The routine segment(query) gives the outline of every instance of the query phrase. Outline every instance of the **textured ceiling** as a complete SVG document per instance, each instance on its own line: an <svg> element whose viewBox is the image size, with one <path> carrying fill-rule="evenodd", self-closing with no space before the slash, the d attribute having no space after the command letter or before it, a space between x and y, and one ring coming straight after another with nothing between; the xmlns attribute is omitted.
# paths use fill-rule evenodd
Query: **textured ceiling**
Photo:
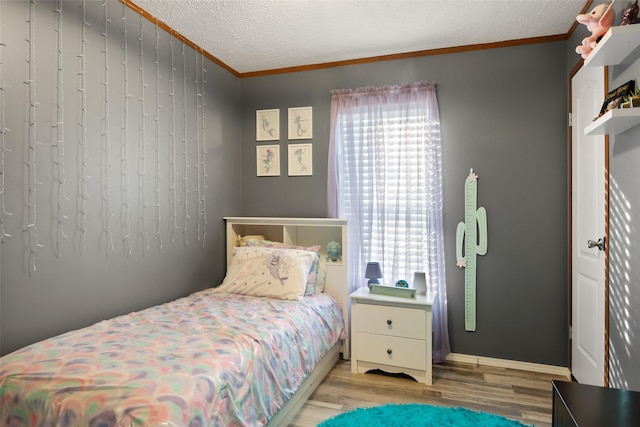
<svg viewBox="0 0 640 427"><path fill-rule="evenodd" d="M567 34L587 0L129 0L144 10L202 48L238 73L245 73L318 64L435 49Z"/></svg>

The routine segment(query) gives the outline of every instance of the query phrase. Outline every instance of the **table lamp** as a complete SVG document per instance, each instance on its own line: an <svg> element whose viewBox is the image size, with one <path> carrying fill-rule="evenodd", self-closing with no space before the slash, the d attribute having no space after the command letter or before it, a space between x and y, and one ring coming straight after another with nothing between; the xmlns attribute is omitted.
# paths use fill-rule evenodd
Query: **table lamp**
<svg viewBox="0 0 640 427"><path fill-rule="evenodd" d="M365 278L368 278L369 280L367 284L370 289L372 284L378 284L380 283L378 279L383 277L381 268L379 262L368 262L366 268L365 274Z"/></svg>

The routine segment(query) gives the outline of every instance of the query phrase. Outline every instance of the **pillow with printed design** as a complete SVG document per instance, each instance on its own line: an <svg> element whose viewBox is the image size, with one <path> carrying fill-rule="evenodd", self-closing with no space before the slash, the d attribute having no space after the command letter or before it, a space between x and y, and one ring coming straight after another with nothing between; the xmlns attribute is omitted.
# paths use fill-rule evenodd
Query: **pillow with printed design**
<svg viewBox="0 0 640 427"><path fill-rule="evenodd" d="M221 292L289 300L301 300L305 294L309 272L313 263L317 263L318 255L312 251L282 248L256 247L233 247L233 258L221 286L214 288L214 292L223 293Z"/></svg>
<svg viewBox="0 0 640 427"><path fill-rule="evenodd" d="M320 245L308 246L308 247L297 245L291 245L280 242L276 242L267 240L252 239L244 240L247 247L263 247L274 248L293 249L311 251L316 253L319 257ZM305 295L311 295L316 293L316 279L318 271L318 261L316 260L310 270L305 291Z"/></svg>
<svg viewBox="0 0 640 427"><path fill-rule="evenodd" d="M315 293L322 293L324 292L326 277L326 257L319 257L317 272L316 277L315 289Z"/></svg>

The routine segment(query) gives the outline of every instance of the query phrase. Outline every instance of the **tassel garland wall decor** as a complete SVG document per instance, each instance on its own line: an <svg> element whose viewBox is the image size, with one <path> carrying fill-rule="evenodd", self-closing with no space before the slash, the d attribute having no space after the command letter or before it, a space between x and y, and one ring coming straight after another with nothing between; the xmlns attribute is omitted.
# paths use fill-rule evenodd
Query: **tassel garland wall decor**
<svg viewBox="0 0 640 427"><path fill-rule="evenodd" d="M127 258L134 254L145 256L153 239L154 251L163 252L166 242L188 246L192 237L204 250L207 233L207 157L206 78L205 55L165 31L156 23L151 27L142 15L123 4L121 10L111 1L30 1L10 3L12 13L0 13L0 25L24 36L7 39L0 32L0 244L21 234L25 273L33 275L41 255L62 259L69 253L111 256L118 253ZM15 64L7 74L7 55L24 65L17 80ZM22 20L5 21L17 10L24 14ZM176 239L176 231L182 232L182 239Z"/></svg>

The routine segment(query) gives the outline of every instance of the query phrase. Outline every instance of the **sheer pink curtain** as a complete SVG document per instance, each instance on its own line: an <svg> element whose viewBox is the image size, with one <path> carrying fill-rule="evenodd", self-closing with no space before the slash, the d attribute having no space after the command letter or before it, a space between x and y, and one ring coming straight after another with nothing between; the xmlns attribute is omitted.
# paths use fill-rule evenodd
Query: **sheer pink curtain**
<svg viewBox="0 0 640 427"><path fill-rule="evenodd" d="M352 290L363 285L364 269L368 261L380 261L387 283L399 278L411 280L415 271L425 271L429 288L438 294L433 310L433 362L443 362L450 351L447 321L447 306L442 218L442 186L440 124L435 82L420 82L411 84L332 91L331 114L331 128L328 171L328 216L348 219L349 241L349 282Z"/></svg>

